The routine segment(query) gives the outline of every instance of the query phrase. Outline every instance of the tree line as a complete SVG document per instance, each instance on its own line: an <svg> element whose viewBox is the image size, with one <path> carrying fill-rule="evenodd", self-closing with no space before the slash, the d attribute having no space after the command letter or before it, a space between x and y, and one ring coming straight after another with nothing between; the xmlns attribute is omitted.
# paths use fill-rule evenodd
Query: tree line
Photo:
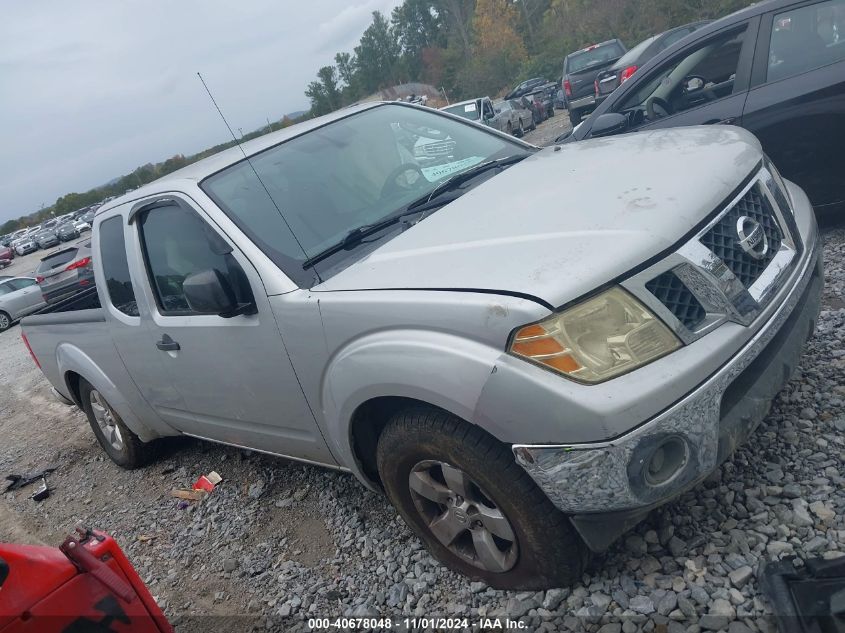
<svg viewBox="0 0 845 633"><path fill-rule="evenodd" d="M312 116L322 115L365 98L382 89L408 82L423 82L443 89L451 101L485 95L497 96L523 79L541 75L552 81L560 81L563 59L566 54L595 42L618 38L629 47L650 36L689 22L720 17L750 4L750 0L405 0L388 16L376 11L353 51L336 53L333 65L321 67L304 92L310 101Z"/></svg>

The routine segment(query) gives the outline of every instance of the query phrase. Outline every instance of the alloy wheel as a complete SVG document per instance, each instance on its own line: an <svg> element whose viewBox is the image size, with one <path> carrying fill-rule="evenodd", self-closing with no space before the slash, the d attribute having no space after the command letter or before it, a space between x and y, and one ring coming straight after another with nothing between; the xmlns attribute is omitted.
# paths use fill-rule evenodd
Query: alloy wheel
<svg viewBox="0 0 845 633"><path fill-rule="evenodd" d="M491 572L501 573L509 570L517 563L518 549L516 536L509 520L484 491L462 470L445 462L426 460L415 465L409 475L409 485L414 506L435 538L452 553L475 567Z"/></svg>
<svg viewBox="0 0 845 633"><path fill-rule="evenodd" d="M90 391L90 404L95 420L107 442L117 451L122 451L124 444L122 434L116 423L115 417L112 409L97 390Z"/></svg>
<svg viewBox="0 0 845 633"><path fill-rule="evenodd" d="M9 328L11 323L9 317L4 313L0 313L0 331L3 331Z"/></svg>

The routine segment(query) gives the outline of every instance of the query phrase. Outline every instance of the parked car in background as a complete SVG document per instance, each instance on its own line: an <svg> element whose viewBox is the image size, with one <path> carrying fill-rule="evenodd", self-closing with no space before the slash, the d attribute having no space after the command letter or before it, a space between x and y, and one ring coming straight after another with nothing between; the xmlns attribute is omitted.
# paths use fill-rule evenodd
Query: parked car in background
<svg viewBox="0 0 845 633"><path fill-rule="evenodd" d="M56 231L56 234L60 241L65 242L78 238L81 235L72 222L68 221L61 224Z"/></svg>
<svg viewBox="0 0 845 633"><path fill-rule="evenodd" d="M595 80L599 72L614 64L627 50L620 40L613 39L601 43L592 45L567 55L563 63L562 81L569 117L573 126L577 125L585 114L593 110L595 106Z"/></svg>
<svg viewBox="0 0 845 633"><path fill-rule="evenodd" d="M784 175L804 188L818 214L840 218L845 211L845 54L845 8L845 0L820 0L813 2L790 0L774 0L757 4L706 25L646 63L635 76L610 95L566 140L574 141L626 132L692 125L721 123L741 126L751 131Z"/></svg>
<svg viewBox="0 0 845 633"><path fill-rule="evenodd" d="M23 237L14 241L12 245L17 255L22 256L38 250L38 246L34 239L30 237Z"/></svg>
<svg viewBox="0 0 845 633"><path fill-rule="evenodd" d="M503 132L512 133L512 129L508 129L508 123L511 121L509 116L497 111L489 97L482 97L468 100L440 108L442 110L461 117L493 128Z"/></svg>
<svg viewBox="0 0 845 633"><path fill-rule="evenodd" d="M92 242L88 241L84 244L63 249L42 258L35 272L37 276L37 281L45 301L49 303L54 303L94 285L94 273L90 246Z"/></svg>
<svg viewBox="0 0 845 633"><path fill-rule="evenodd" d="M520 102L520 100L515 99L511 100L505 100L494 105L496 112L506 118L507 122L505 127L505 131L518 137L523 136L526 130L532 130L536 128L533 112Z"/></svg>
<svg viewBox="0 0 845 633"><path fill-rule="evenodd" d="M21 318L43 307L45 304L36 280L28 277L9 277L0 279L0 333L6 330L15 322Z"/></svg>
<svg viewBox="0 0 845 633"><path fill-rule="evenodd" d="M14 249L10 246L0 246L0 260L10 260L14 259L15 253Z"/></svg>
<svg viewBox="0 0 845 633"><path fill-rule="evenodd" d="M11 235L9 234L10 235L5 235L1 237L0 238L0 246L8 247L11 243Z"/></svg>
<svg viewBox="0 0 845 633"><path fill-rule="evenodd" d="M59 244L60 240L55 232L51 230L42 230L32 236L39 249L45 249Z"/></svg>
<svg viewBox="0 0 845 633"><path fill-rule="evenodd" d="M91 230L91 227L89 223L81 220L74 221L74 226L80 234Z"/></svg>
<svg viewBox="0 0 845 633"><path fill-rule="evenodd" d="M774 397L792 377L818 317L823 281L821 241L809 202L798 186L782 180L751 134L739 128L709 127L655 131L542 150L435 110L393 102L352 107L245 142L152 182L98 210L93 233L96 290L22 321L23 339L57 394L82 408L103 451L119 466L135 469L154 457L154 438L187 435L351 471L366 487L385 492L409 527L445 566L499 589L538 590L581 581L589 548L601 551L655 508L678 497L709 476L758 427ZM434 128L456 141L455 160L430 173L408 161L396 130ZM723 470L721 486L743 487L732 468Z"/></svg>
<svg viewBox="0 0 845 633"><path fill-rule="evenodd" d="M549 83L547 79L540 77L535 77L522 82L503 98L509 100L518 98L533 92L535 88Z"/></svg>
<svg viewBox="0 0 845 633"><path fill-rule="evenodd" d="M632 77L637 70L653 57L696 30L709 23L709 21L701 21L674 28L648 38L630 49L609 68L598 73L594 85L596 104L600 103L614 90L620 85Z"/></svg>
<svg viewBox="0 0 845 633"><path fill-rule="evenodd" d="M535 93L530 93L515 100L531 112L534 126L546 120L547 116L546 108L542 101L542 97Z"/></svg>
<svg viewBox="0 0 845 633"><path fill-rule="evenodd" d="M555 94L557 89L555 84L548 84L535 90L532 94L535 100L540 102L544 111L544 115L546 119L553 117L555 113L555 107L554 102Z"/></svg>

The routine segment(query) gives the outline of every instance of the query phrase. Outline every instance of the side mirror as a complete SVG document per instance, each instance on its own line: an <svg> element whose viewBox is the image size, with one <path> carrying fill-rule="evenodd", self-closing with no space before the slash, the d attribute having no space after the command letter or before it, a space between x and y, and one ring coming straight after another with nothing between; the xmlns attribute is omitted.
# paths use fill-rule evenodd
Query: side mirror
<svg viewBox="0 0 845 633"><path fill-rule="evenodd" d="M234 316L241 313L233 290L224 276L218 271L214 269L209 269L192 274L186 277L182 285L187 302L192 311L207 314L214 314L225 317Z"/></svg>
<svg viewBox="0 0 845 633"><path fill-rule="evenodd" d="M683 86L683 90L685 94L690 95L703 90L706 82L703 77L697 76L689 76L684 79Z"/></svg>
<svg viewBox="0 0 845 633"><path fill-rule="evenodd" d="M624 132L628 126L628 120L626 116L619 113L606 113L597 117L590 131L591 137L595 138L598 137L608 136Z"/></svg>

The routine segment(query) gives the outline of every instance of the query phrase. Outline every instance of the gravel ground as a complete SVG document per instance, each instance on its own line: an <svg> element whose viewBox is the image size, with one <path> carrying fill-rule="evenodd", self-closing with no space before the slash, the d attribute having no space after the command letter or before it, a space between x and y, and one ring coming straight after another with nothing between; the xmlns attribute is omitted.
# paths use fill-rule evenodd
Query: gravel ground
<svg viewBox="0 0 845 633"><path fill-rule="evenodd" d="M465 616L473 623L484 617L519 617L527 630L624 632L775 631L755 576L761 562L789 555L836 557L845 555L844 480L845 467L845 228L825 230L826 282L824 304L815 337L808 344L799 374L789 383L750 442L701 485L652 515L593 563L580 584L571 588L522 593L496 591L451 573L431 558L382 496L366 491L351 476L195 441L176 440L165 443L161 459L141 471L122 471L105 458L80 411L57 403L20 342L18 326L0 336L0 476L51 466L58 467L50 479L53 495L39 505L29 499L31 487L0 496L0 539L56 545L79 523L114 534L178 630L306 630L308 617L367 616ZM225 480L205 501L182 508L169 493L172 488L188 488L198 475L217 470Z"/></svg>

